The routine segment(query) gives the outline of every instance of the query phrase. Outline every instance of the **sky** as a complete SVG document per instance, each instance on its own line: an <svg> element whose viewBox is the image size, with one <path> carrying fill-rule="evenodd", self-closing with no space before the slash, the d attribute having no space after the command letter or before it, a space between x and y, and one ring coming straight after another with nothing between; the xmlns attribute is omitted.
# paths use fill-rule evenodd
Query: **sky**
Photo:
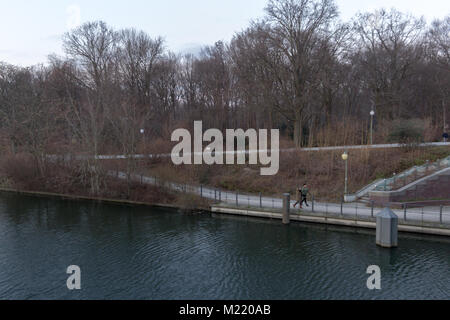
<svg viewBox="0 0 450 320"><path fill-rule="evenodd" d="M146 32L153 37L161 36L165 39L166 47L176 53L197 52L202 46L211 45L220 40L229 42L235 33L243 30L249 25L250 21L263 17L267 0L107 0L0 0L0 61L23 66L46 62L49 54L64 55L62 48L62 34L87 21L102 20L115 29L128 28L132 27ZM343 21L349 21L356 13L371 11L381 8L395 8L403 12L412 14L418 17L423 16L430 23L433 19L442 18L450 13L450 0L336 0Z"/></svg>

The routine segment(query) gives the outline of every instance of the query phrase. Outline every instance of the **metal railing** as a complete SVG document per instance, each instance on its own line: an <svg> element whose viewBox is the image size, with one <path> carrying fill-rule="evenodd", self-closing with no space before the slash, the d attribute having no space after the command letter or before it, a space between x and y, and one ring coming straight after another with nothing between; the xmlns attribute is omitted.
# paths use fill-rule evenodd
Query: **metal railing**
<svg viewBox="0 0 450 320"><path fill-rule="evenodd" d="M271 211L276 212L281 212L283 204L282 198L274 197L266 197L261 194L254 195L231 191L223 190L219 188L197 187L188 186L187 191L196 194L213 202L217 205L223 205L235 208ZM314 214L360 220L374 221L376 216L383 208L375 206L373 202L366 205L361 203L334 203L326 201L320 201L313 196L308 199L308 206L303 205L303 209L295 208L293 206L296 201L291 199L290 214L299 214L316 215ZM411 207L406 204L401 208L391 208L398 217L401 223L422 226L428 226L438 224L450 229L450 206L429 206Z"/></svg>
<svg viewBox="0 0 450 320"><path fill-rule="evenodd" d="M384 179L378 183L374 190L375 191L390 191L397 190L413 182L418 180L431 174L450 167L450 156L448 157L431 163L428 161L424 164L420 166L415 166L399 174L395 174L390 178Z"/></svg>
<svg viewBox="0 0 450 320"><path fill-rule="evenodd" d="M366 221L375 221L377 214L384 208L374 206L373 202L366 205L361 203L335 203L324 201L319 201L312 196L308 201L308 206L303 205L303 209L293 207L295 201L291 200L290 213L293 215L297 214L302 215L316 215ZM411 207L405 204L400 208L391 208L398 217L400 222L404 224L422 226L439 226L445 228L450 228L450 205L428 206L419 206ZM240 194L237 200L230 201L215 199L216 205L249 210L257 210L277 212L282 212L282 198L269 198L261 196L245 195ZM216 191L218 195L221 191Z"/></svg>
<svg viewBox="0 0 450 320"><path fill-rule="evenodd" d="M238 191L231 191L213 187L183 183L168 182L155 177L150 177L137 174L132 174L131 178L138 183L155 185L175 192L179 192L194 195L206 199L215 205L250 210L250 209L274 212L281 212L283 205L283 198L275 196L263 196L262 193L256 194L245 193ZM292 207L297 200L291 200L290 205L290 210L291 214L317 215L369 221L374 221L377 213L381 211L383 208L375 206L373 201L367 204L359 203L345 203L342 201L338 203L318 199L312 194L307 200L309 206L305 206L301 209ZM446 205L432 206L418 206L412 207L405 203L402 208L391 208L399 218L400 223L412 225L425 226L434 226L438 225L444 228L450 228L450 206ZM109 171L108 174L119 178L126 178L125 173L118 171Z"/></svg>

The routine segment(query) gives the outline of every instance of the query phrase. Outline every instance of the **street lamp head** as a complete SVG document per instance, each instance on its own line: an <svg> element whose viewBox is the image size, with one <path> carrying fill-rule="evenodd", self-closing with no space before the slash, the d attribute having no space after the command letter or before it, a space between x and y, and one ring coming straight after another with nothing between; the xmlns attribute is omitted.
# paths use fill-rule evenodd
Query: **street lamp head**
<svg viewBox="0 0 450 320"><path fill-rule="evenodd" d="M143 130L142 128L140 131L141 134L144 134L145 132L144 128Z"/></svg>
<svg viewBox="0 0 450 320"><path fill-rule="evenodd" d="M372 111L370 111L370 115L373 116L375 115L375 113L372 109Z"/></svg>
<svg viewBox="0 0 450 320"><path fill-rule="evenodd" d="M342 158L345 162L348 158L348 153L346 152L345 151L343 155L342 153Z"/></svg>

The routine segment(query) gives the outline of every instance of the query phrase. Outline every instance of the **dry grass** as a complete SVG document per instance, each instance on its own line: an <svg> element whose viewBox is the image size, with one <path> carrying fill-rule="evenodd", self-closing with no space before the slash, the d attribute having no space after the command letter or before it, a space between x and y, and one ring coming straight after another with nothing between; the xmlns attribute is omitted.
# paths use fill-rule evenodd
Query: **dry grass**
<svg viewBox="0 0 450 320"><path fill-rule="evenodd" d="M33 160L29 155L23 154L12 156L5 156L0 159L0 182L2 187L26 191L50 192L51 193L66 194L80 196L91 196L109 199L120 200L128 200L152 204L169 204L176 203L179 199L179 195L155 186L146 185L134 182L128 186L126 181L105 175L101 177L102 185L100 193L94 195L89 193L89 187L81 176L80 171L79 164L74 163L69 167L52 163L48 163L43 178L37 169Z"/></svg>
<svg viewBox="0 0 450 320"><path fill-rule="evenodd" d="M349 117L337 122L332 122L321 128L313 131L310 135L306 145L312 147L336 146L347 145L367 145L370 141L370 119L363 120L356 118ZM409 121L402 119L400 120L383 120L375 121L373 133L373 143L380 144L389 143L389 135L393 132L400 121ZM433 124L430 118L424 119L409 119L416 123L424 141L441 141L442 129L441 124Z"/></svg>
<svg viewBox="0 0 450 320"><path fill-rule="evenodd" d="M344 187L344 163L341 157L342 151L323 151L319 152L289 152L280 154L280 172L274 176L261 176L259 166L239 165L210 166L204 165L190 165L174 166L169 160L156 162L140 162L140 170L143 174L156 176L163 180L174 181L182 183L208 185L229 190L238 190L242 192L257 193L261 192L267 195L279 195L285 192L294 192L296 186L304 183L308 183L312 192L318 199L337 200L342 196ZM390 177L395 173L399 173L415 165L423 164L428 160L433 161L450 155L450 148L446 147L436 148L408 148L349 150L349 192L355 192L376 179ZM114 166L121 165L117 161Z"/></svg>
<svg viewBox="0 0 450 320"><path fill-rule="evenodd" d="M324 151L320 152L289 152L280 154L280 172L274 176L261 176L259 166L242 165L225 165L221 166L193 165L174 166L168 158L152 161L141 161L136 163L136 171L146 175L156 176L163 180L183 183L208 185L229 190L253 193L261 192L266 195L279 195L285 192L294 192L295 187L306 182L318 199L337 200L342 196L344 185L344 163L341 158L341 151ZM371 182L379 178L389 177L413 166L423 164L427 160L433 161L450 155L450 147L438 148L410 148L349 150L349 192L354 192ZM45 179L39 174L32 158L24 153L13 156L3 153L0 159L0 186L33 191L43 191L81 195L88 195L89 189L80 177L77 163L69 170L65 167L52 165L46 168ZM165 203L176 202L188 206L200 199L190 199L187 195L174 194L155 187L132 184L129 192L125 181L105 177L104 182L103 194L97 195L115 199L124 199L154 203ZM326 129L321 143L328 145L339 144L343 141L357 144L359 139L350 137L356 137L356 132L366 125L344 131L331 127ZM161 139L147 142L141 150L146 153L170 153L173 144ZM125 160L101 162L104 168L125 170ZM375 141L380 144L390 130L378 130ZM292 141L281 136L280 148L289 148L293 146ZM434 135L431 125L425 131L429 136ZM2 150L7 150L7 146L2 143ZM330 139L335 131L335 140Z"/></svg>

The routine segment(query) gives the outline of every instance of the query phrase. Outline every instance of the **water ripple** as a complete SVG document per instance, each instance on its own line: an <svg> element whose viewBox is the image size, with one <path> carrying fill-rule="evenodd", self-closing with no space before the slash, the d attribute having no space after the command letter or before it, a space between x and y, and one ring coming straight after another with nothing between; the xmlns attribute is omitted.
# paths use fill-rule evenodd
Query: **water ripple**
<svg viewBox="0 0 450 320"><path fill-rule="evenodd" d="M207 215L186 215L171 212L103 205L96 205L0 195L0 299L398 299L449 299L450 260L448 243L423 238L419 239L403 236L399 239L399 248L392 250L379 249L374 243L374 235L344 231L331 231L321 226L294 224L288 227L276 222L228 217L213 218ZM69 264L78 264L82 269L82 291L70 292L65 287L66 269ZM366 267L374 263L382 268L382 290L377 292L366 289Z"/></svg>

